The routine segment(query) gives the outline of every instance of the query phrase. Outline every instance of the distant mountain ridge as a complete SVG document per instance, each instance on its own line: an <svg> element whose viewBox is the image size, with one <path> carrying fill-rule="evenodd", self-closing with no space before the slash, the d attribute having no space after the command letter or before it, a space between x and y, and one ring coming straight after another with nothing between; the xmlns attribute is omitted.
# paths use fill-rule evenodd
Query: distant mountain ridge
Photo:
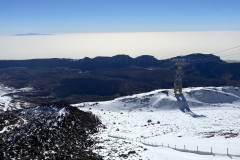
<svg viewBox="0 0 240 160"><path fill-rule="evenodd" d="M223 62L220 58L220 57L210 54L202 54L198 53L196 54L192 54L185 56L180 56L168 59L163 60L159 60L152 56L148 55L144 55L134 58L131 57L127 55L118 55L111 57L100 57L90 58L86 57L82 59L76 60L70 59L50 58L52 59L41 59L19 60L0 60L0 67L1 69L5 68L16 67L37 68L40 67L47 68L64 67L80 69L84 71L94 70L102 68L126 68L131 66L142 67L158 67L164 65L164 63L168 63L175 59L181 58L182 59L186 59L186 62L190 63L193 62L193 63L197 61L202 60L202 62L209 60L213 60L219 62Z"/></svg>
<svg viewBox="0 0 240 160"><path fill-rule="evenodd" d="M91 101L101 101L110 100L118 97L151 91L157 89L168 89L173 87L176 72L175 59L186 59L186 64L183 69L184 73L183 82L183 87L222 86L236 86L240 87L240 63L228 63L220 59L220 57L210 54L204 54L197 53L189 55L174 57L169 59L159 60L152 56L145 55L134 58L127 55L118 55L111 57L105 57L85 58L77 60L71 59L57 59L59 58L47 59L17 60L0 60L0 84L18 89L28 87L33 88L33 91L16 93L12 95L30 103L36 103L40 104L46 101L53 102L58 102L70 104Z"/></svg>

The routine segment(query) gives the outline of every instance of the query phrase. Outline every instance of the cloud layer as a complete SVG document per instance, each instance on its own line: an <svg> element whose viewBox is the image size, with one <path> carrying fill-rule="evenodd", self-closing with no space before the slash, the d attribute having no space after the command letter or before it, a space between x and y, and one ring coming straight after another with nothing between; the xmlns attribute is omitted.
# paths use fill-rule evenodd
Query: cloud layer
<svg viewBox="0 0 240 160"><path fill-rule="evenodd" d="M112 56L118 54L127 54L133 57L144 55L152 55L159 59L169 58L174 56L190 54L191 53L211 53L240 45L240 31L211 31L205 32L146 32L124 33L85 33L63 34L49 35L41 36L43 35L21 36L0 36L0 59L21 59L44 58L68 58L79 59L85 57L108 56ZM225 59L236 59L240 60L240 54L236 54L231 56L225 56L228 54L232 54L240 52L240 48L226 52L218 53Z"/></svg>

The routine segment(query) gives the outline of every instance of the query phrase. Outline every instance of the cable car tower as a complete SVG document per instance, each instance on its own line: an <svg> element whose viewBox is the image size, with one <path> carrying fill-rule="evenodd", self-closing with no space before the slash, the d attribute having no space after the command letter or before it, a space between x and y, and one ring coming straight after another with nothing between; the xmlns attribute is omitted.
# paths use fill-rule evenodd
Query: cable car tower
<svg viewBox="0 0 240 160"><path fill-rule="evenodd" d="M184 75L183 70L183 66L186 64L185 59L178 59L174 60L175 64L177 67L175 78L174 85L174 92L176 96L178 90L179 94L182 94L182 83L183 73Z"/></svg>

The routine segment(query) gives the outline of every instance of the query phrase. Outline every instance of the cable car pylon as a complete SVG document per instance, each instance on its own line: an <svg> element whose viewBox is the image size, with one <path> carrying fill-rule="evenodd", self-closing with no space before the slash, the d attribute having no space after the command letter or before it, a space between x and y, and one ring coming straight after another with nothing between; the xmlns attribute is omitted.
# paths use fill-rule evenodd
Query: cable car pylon
<svg viewBox="0 0 240 160"><path fill-rule="evenodd" d="M178 59L174 60L175 64L177 67L175 78L174 85L174 92L176 96L177 92L180 94L182 94L182 83L183 73L184 75L183 71L183 67L186 63L185 59Z"/></svg>

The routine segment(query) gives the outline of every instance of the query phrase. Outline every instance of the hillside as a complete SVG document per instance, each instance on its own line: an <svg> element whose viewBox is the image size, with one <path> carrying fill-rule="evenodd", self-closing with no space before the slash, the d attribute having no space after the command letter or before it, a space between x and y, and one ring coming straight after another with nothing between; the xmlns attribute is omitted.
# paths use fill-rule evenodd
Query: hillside
<svg viewBox="0 0 240 160"><path fill-rule="evenodd" d="M100 153L106 159L121 159L122 156L129 160L140 159L149 159L153 160L166 159L204 160L213 159L219 160L227 159L227 148L232 159L240 159L239 144L240 146L240 116L240 89L235 87L199 87L195 88L183 88L183 95L174 96L173 90L165 89L115 99L115 100L103 102L93 102L76 104L73 106L78 106L80 110L90 111L98 116L106 127L106 129L102 129L100 133L93 135L100 142L96 145L101 150L95 150L96 153ZM184 145L187 150L194 153L185 153ZM213 153L211 155L211 146ZM197 146L199 151L197 153Z"/></svg>
<svg viewBox="0 0 240 160"><path fill-rule="evenodd" d="M101 124L98 118L90 113L87 113L70 106L53 104L46 104L43 105L26 109L21 109L10 111L0 112L0 159L73 159L100 160L102 158L93 153L90 148L94 145L94 140L90 138L90 135L97 132L98 128Z"/></svg>
<svg viewBox="0 0 240 160"><path fill-rule="evenodd" d="M35 146L38 142L41 154L35 155L34 149L29 152L25 147L21 151L31 156L40 157L43 155L50 157L67 157L72 155L66 154L64 155L51 145L52 154L41 149L41 146L47 144L44 140L45 135L39 130L35 133L35 126L38 127L40 123L44 130L55 129L50 132L45 132L51 135L57 135L61 132L71 133L73 129L75 134L67 144L72 144L76 142L75 140L84 142L85 138L81 139L78 135L78 125L82 123L86 124L86 118L82 119L77 119L83 116L90 116L86 130L90 127L91 133L88 135L91 140L89 146L92 150L89 152L75 153L77 148L68 148L58 141L58 137L53 136L54 143L58 144L62 150L70 151L79 157L83 156L99 158L95 154L102 156L105 159L127 159L131 160L146 159L156 160L161 159L170 159L203 160L214 159L219 160L227 158L227 148L232 159L240 159L240 153L238 147L240 143L240 123L239 118L240 112L240 89L237 87L195 87L183 89L183 95L174 96L173 89L162 89L130 96L122 97L110 101L96 102L86 102L72 105L81 110L94 113L77 112L76 108L72 108L66 105L59 106L51 105L43 105L36 107L22 101L13 100L12 93L19 92L34 92L32 88L13 89L0 85L0 109L1 127L0 134L4 134L1 145L5 147L13 144L6 140L10 137L16 135L20 129L22 135L27 132L36 134L41 141L39 142L29 137L19 139L16 144L22 143L30 140L29 145ZM58 119L59 115L65 115L63 117L68 125L64 127L55 126L55 122L64 125L63 121ZM12 151L19 152L18 145L13 145L11 150L5 151L10 157ZM93 114L99 117L95 120ZM48 119L50 123L43 123ZM96 126L96 121L101 125ZM87 131L82 134L90 133Z"/></svg>

